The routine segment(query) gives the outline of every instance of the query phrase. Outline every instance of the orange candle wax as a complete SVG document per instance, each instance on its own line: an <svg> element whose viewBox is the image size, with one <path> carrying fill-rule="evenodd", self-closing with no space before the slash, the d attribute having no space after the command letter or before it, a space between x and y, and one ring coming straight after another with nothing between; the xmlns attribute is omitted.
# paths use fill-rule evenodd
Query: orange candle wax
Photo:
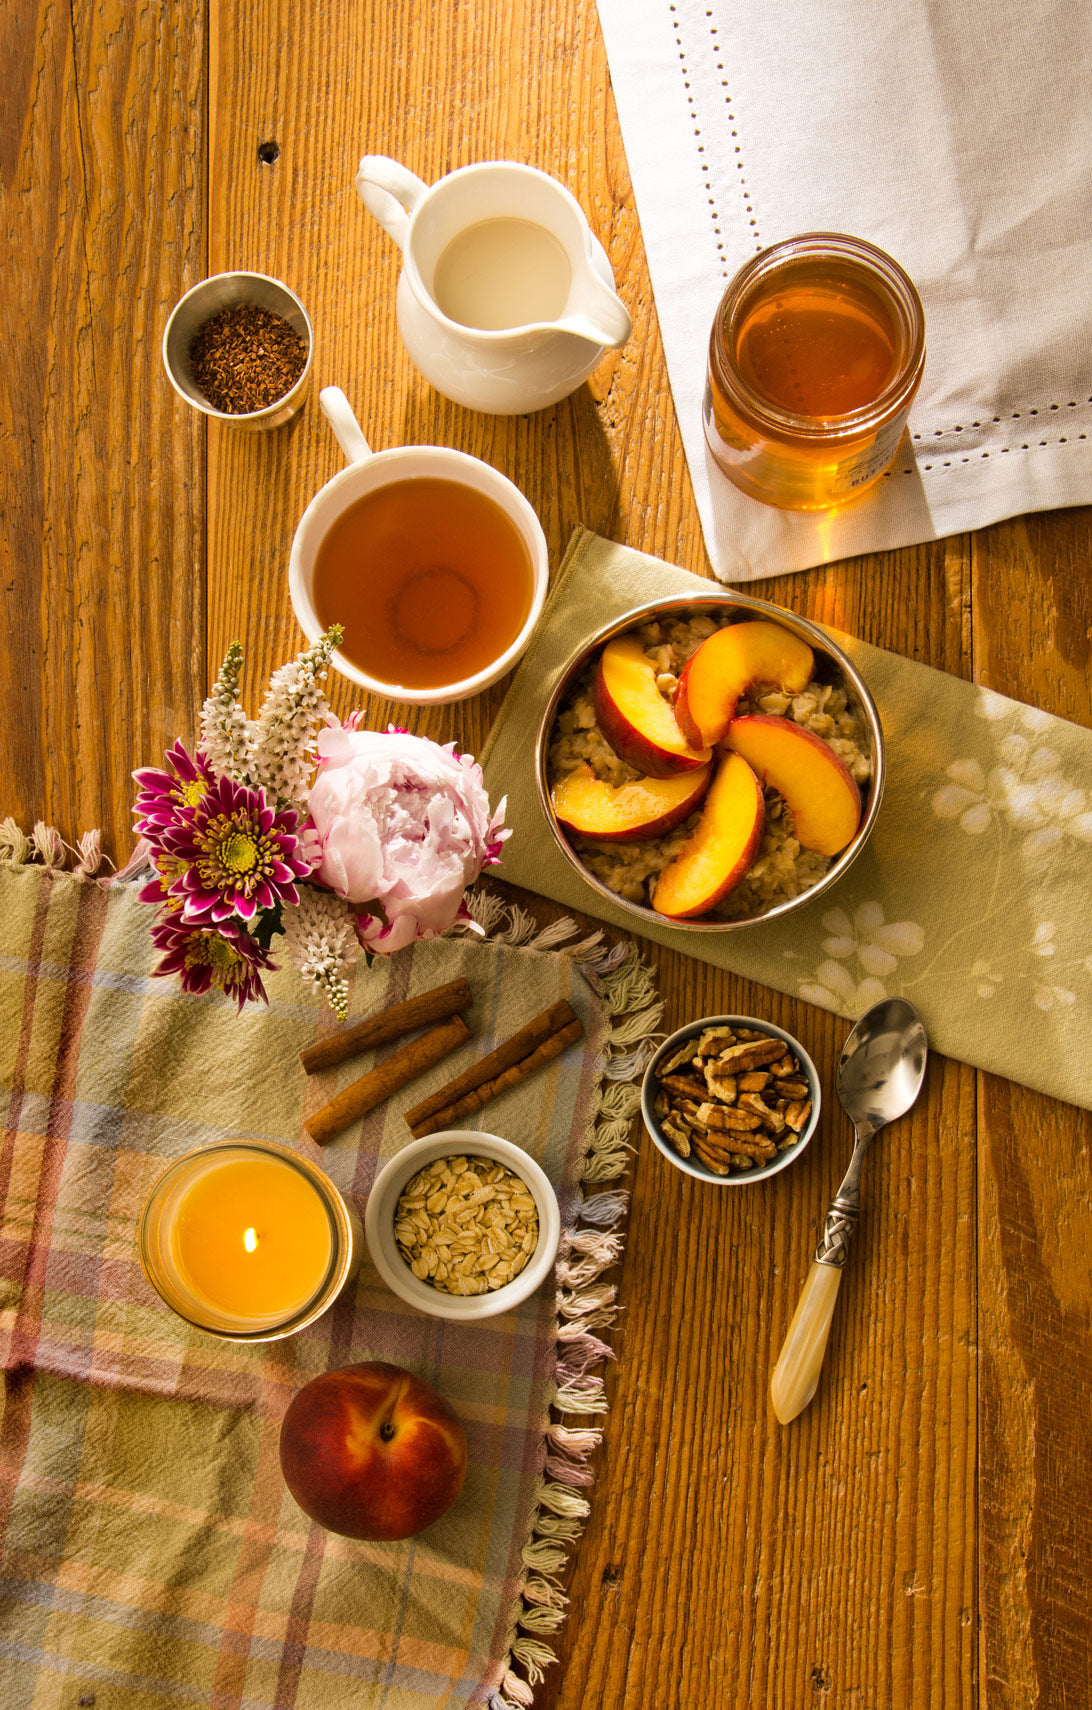
<svg viewBox="0 0 1092 1710"><path fill-rule="evenodd" d="M214 1334L240 1339L271 1339L297 1330L331 1305L359 1262L361 1236L358 1219L328 1176L307 1159L276 1143L243 1139L217 1142L180 1157L167 1167L148 1195L139 1221L138 1248L145 1274L166 1303L188 1321Z"/></svg>
<svg viewBox="0 0 1092 1710"><path fill-rule="evenodd" d="M216 1158L194 1176L179 1199L170 1232L171 1251L183 1286L219 1314L272 1321L286 1318L303 1308L319 1289L329 1269L334 1244L327 1210L314 1186L297 1168L277 1157L254 1155Z"/></svg>

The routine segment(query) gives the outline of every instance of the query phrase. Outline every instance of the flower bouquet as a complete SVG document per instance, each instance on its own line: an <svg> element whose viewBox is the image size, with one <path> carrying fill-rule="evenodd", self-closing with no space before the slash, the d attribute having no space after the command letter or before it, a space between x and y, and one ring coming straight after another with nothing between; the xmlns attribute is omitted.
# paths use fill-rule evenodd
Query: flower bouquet
<svg viewBox="0 0 1092 1710"><path fill-rule="evenodd" d="M167 753L168 770L138 769L135 826L141 840L134 862L150 863L156 874L139 895L159 908L151 937L163 955L156 974L179 976L183 989L200 994L214 987L243 1004L265 996L261 973L274 967L269 946L281 932L292 962L343 1019L347 1010L349 969L361 953L390 954L418 938L436 937L458 924L475 929L463 894L484 867L500 861L505 803L492 813L478 763L454 749L391 727L385 732L362 729L360 712L342 723L330 712L321 686L342 631L334 625L314 645L274 673L257 720L248 719L238 701L243 649L233 642L201 714L199 744L191 755L179 740Z"/></svg>

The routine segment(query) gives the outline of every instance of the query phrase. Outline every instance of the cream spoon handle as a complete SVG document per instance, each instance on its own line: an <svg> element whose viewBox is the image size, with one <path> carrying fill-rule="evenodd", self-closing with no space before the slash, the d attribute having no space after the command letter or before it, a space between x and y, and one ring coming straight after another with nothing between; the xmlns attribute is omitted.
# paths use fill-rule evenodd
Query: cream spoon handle
<svg viewBox="0 0 1092 1710"><path fill-rule="evenodd" d="M777 1418L782 1424L789 1423L808 1405L816 1390L829 1335L842 1272L858 1218L860 1175L864 1157L875 1132L883 1123L869 1116L855 1122L855 1145L848 1170L827 1213L823 1233L771 1380L771 1397Z"/></svg>
<svg viewBox="0 0 1092 1710"><path fill-rule="evenodd" d="M817 1387L842 1274L841 1267L816 1261L812 1264L772 1376L771 1397L777 1418L784 1425L799 1415L811 1400Z"/></svg>

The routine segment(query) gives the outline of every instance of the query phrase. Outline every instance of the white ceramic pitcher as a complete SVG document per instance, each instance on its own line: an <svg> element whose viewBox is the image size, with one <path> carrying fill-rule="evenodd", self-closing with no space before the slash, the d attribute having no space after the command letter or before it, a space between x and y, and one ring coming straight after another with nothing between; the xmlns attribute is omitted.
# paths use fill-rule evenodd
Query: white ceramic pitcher
<svg viewBox="0 0 1092 1710"><path fill-rule="evenodd" d="M441 394L462 405L494 414L517 414L544 408L571 393L582 383L606 349L622 346L632 330L631 318L615 292L610 264L576 200L558 181L535 168L512 162L485 162L455 170L431 187L391 158L367 154L360 162L355 185L365 205L404 252L404 263L397 291L397 319L404 343L417 368ZM450 244L471 227L492 220L519 220L545 228L563 249L570 278L563 306L552 320L532 320L494 332L461 323L442 312L433 293L437 266Z"/></svg>

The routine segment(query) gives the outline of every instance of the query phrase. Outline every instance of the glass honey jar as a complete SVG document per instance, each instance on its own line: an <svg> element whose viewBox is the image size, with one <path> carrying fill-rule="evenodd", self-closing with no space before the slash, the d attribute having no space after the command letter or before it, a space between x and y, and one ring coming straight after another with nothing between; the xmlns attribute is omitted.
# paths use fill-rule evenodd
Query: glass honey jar
<svg viewBox="0 0 1092 1710"><path fill-rule="evenodd" d="M734 483L752 497L786 510L828 510L856 499L882 476L894 459L925 361L924 315L918 293L904 270L878 247L842 234L812 233L784 241L758 254L734 276L720 304L712 329L704 407L705 433L715 462Z"/></svg>

